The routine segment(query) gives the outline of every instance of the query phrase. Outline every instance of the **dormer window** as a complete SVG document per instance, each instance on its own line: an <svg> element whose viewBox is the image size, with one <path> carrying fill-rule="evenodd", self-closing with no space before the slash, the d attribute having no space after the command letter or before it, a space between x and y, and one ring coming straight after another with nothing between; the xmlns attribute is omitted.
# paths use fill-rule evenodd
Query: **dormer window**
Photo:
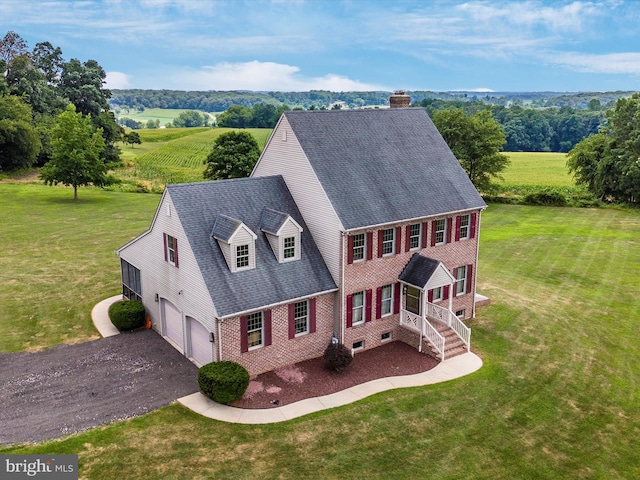
<svg viewBox="0 0 640 480"><path fill-rule="evenodd" d="M284 263L301 259L301 237L302 227L288 214L270 209L265 207L262 214L260 228L264 232L275 255L279 263Z"/></svg>
<svg viewBox="0 0 640 480"><path fill-rule="evenodd" d="M230 271L235 272L252 269L256 267L255 246L256 234L241 221L219 213L211 233L211 238L216 240L221 249Z"/></svg>

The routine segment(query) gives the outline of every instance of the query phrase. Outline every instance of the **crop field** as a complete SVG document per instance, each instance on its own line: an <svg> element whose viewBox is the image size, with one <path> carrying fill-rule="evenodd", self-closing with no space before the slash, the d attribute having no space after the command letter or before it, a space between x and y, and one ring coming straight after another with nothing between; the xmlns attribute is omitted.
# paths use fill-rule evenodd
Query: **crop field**
<svg viewBox="0 0 640 480"><path fill-rule="evenodd" d="M152 129L139 131L143 144L134 148L126 146L121 147L126 154L122 156L128 163L127 168L116 170L117 176L134 181L147 182L152 190L160 191L164 184L202 181L206 158L211 151L216 138L221 134L233 130L225 128L193 129ZM247 129L256 139L260 148L263 149L272 129Z"/></svg>

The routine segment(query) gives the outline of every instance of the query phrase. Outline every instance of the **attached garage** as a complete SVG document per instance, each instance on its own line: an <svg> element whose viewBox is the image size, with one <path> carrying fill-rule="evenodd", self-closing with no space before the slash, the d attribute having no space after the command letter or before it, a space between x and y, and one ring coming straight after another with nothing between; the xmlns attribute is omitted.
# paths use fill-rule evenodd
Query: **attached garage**
<svg viewBox="0 0 640 480"><path fill-rule="evenodd" d="M181 351L184 351L184 345L183 324L181 311L173 304L167 300L163 299L162 303L163 307L164 329L164 335L177 345Z"/></svg>
<svg viewBox="0 0 640 480"><path fill-rule="evenodd" d="M206 328L199 322L191 317L187 317L188 338L189 346L187 355L201 365L204 365L213 361L213 344L210 340L210 334Z"/></svg>

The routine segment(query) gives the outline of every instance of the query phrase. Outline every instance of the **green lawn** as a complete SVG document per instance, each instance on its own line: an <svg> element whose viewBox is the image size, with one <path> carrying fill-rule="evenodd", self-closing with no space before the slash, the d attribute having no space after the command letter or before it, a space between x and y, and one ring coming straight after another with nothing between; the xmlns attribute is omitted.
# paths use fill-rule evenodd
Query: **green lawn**
<svg viewBox="0 0 640 480"><path fill-rule="evenodd" d="M491 205L483 216L478 290L492 298L492 305L481 310L471 323L473 348L486 364L474 375L443 384L385 392L354 404L280 424L253 426L226 424L200 417L175 404L144 416L41 445L0 448L1 453L79 453L81 478L189 479L299 478L560 479L628 479L640 477L640 449L636 448L640 425L640 337L636 328L640 303L640 212L609 209L581 209ZM2 256L0 336L3 350L34 349L93 334L88 315L92 303L117 292L118 264L112 250L148 227L158 196L80 190L79 204L72 203L70 190L1 184L1 219L10 254Z"/></svg>
<svg viewBox="0 0 640 480"><path fill-rule="evenodd" d="M144 111L140 112L135 109L128 109L125 108L121 109L116 109L118 118L128 118L143 123L146 127L146 122L149 120L160 120L160 125L165 125L170 123L184 111L189 111L189 109L165 109L157 108L145 109ZM215 120L215 116L205 112L199 111L197 112L210 116L212 122Z"/></svg>

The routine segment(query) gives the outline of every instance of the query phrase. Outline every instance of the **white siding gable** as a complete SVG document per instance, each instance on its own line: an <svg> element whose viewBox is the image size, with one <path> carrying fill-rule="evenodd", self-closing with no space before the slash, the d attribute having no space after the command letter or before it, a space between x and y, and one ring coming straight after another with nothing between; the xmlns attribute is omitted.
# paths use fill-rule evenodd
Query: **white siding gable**
<svg viewBox="0 0 640 480"><path fill-rule="evenodd" d="M276 175L282 175L324 260L335 282L339 284L340 274L341 233L343 227L334 209L301 147L285 116L282 116L254 169L251 176L258 177Z"/></svg>
<svg viewBox="0 0 640 480"><path fill-rule="evenodd" d="M162 331L161 304L156 298L168 300L175 305L187 316L195 318L210 331L214 331L214 323L217 313L181 223L175 211L169 193L165 191L149 231L143 234L117 251L120 257L140 270L141 274L142 300L154 324L154 328L164 335L167 332ZM164 259L164 233L177 239L179 266L174 266Z"/></svg>
<svg viewBox="0 0 640 480"><path fill-rule="evenodd" d="M451 273L447 270L443 263L440 263L425 286L425 289L428 290L439 287L452 284L455 280Z"/></svg>
<svg viewBox="0 0 640 480"><path fill-rule="evenodd" d="M301 235L302 229L298 223L290 217L289 217L278 231L276 235L266 232L265 233L272 249L279 263L281 263L298 260L301 258ZM285 239L292 237L295 239L294 244L294 257L285 258Z"/></svg>

